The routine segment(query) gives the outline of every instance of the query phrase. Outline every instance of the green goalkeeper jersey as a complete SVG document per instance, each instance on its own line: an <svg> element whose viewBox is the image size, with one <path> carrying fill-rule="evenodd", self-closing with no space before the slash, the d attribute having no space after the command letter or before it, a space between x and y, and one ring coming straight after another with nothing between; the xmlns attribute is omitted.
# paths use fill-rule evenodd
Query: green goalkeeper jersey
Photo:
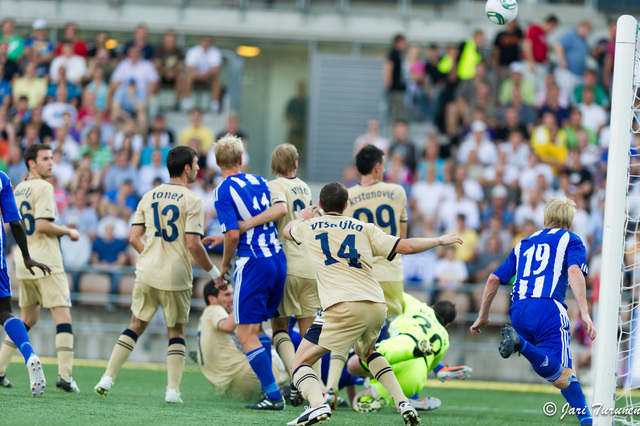
<svg viewBox="0 0 640 426"><path fill-rule="evenodd" d="M389 338L402 334L408 335L417 341L426 340L431 344L434 354L426 357L429 371L431 371L440 361L448 350L450 344L448 332L445 328L438 320L433 309L426 304L421 302L407 293L403 293L404 312L393 321L392 321L389 327Z"/></svg>

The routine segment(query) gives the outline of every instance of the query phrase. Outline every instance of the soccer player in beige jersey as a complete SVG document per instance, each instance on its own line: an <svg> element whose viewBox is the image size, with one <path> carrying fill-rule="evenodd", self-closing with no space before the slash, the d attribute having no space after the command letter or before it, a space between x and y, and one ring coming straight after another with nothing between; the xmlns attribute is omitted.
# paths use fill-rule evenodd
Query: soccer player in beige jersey
<svg viewBox="0 0 640 426"><path fill-rule="evenodd" d="M132 319L127 329L120 335L112 353L105 373L95 388L96 393L105 396L111 388L118 372L131 353L139 336L143 333L160 305L163 309L164 317L168 327L169 343L167 358L168 383L165 398L167 403L182 403L179 387L184 366L185 350L184 328L188 320L192 290L193 274L191 264L191 258L214 279L220 277L220 272L212 263L201 241L204 224L204 207L202 199L186 187L195 181L198 170L198 155L191 147L174 147L167 155L167 166L170 177L169 183L160 185L144 195L136 210L130 234L130 243L140 255L136 264L136 279L132 295Z"/></svg>
<svg viewBox="0 0 640 426"><path fill-rule="evenodd" d="M283 231L284 236L305 247L309 258L315 265L319 296L323 312L314 322L305 335L296 353L292 366L292 382L309 402L311 406L288 425L303 425L316 423L331 417L331 409L324 399L316 373L311 366L330 350L346 354L353 345L357 355L368 364L371 373L385 388L393 399L407 426L420 424L420 417L407 400L389 364L375 348L375 344L385 321L387 309L382 288L374 278L372 270L375 256L383 256L391 262L395 255L419 253L440 245L447 245L463 242L457 235L448 235L437 238L422 238L402 239L388 235L375 226L343 215L349 196L347 189L336 181L323 186L320 194L319 205L326 213L321 217L314 217L318 210L315 205L301 211L300 218L288 224Z"/></svg>
<svg viewBox="0 0 640 426"><path fill-rule="evenodd" d="M214 281L211 281L204 286L203 297L207 306L202 313L198 327L198 346L196 354L197 363L204 375L217 392L223 393L227 392L244 397L249 397L261 390L261 383L252 368L235 336L236 325L234 320L233 305L233 288L230 284L223 291L216 288ZM282 367L281 363L275 360L272 364L272 370L277 383L283 384L289 381L289 375Z"/></svg>
<svg viewBox="0 0 640 426"><path fill-rule="evenodd" d="M385 162L383 151L373 145L367 145L360 150L356 156L356 165L361 175L361 183L348 189L349 193L349 201L343 215L374 224L388 235L404 238L407 236L407 199L405 191L400 185L383 182L384 166ZM389 321L402 313L403 307L403 273L401 256L397 256L390 262L384 257L374 257L373 264L373 275L382 288L387 306L387 317ZM337 403L337 391L340 377L344 366L347 360L347 353L340 353L332 351L330 365L326 386L328 390L324 397L335 410Z"/></svg>
<svg viewBox="0 0 640 426"><path fill-rule="evenodd" d="M360 183L348 189L349 193L349 200L344 215L375 225L389 235L403 238L407 238L407 198L404 188L397 184L383 182L385 161L383 151L373 145L367 145L359 151L356 157L356 165L361 176ZM374 257L373 270L374 277L380 284L383 290L388 311L387 315L390 321L396 316L402 314L403 308L403 284L404 280L401 257L397 255L391 263L383 257Z"/></svg>
<svg viewBox="0 0 640 426"><path fill-rule="evenodd" d="M56 387L67 392L78 393L79 389L71 375L74 355L74 338L72 332L70 308L71 306L69 285L64 269L58 237L69 236L73 242L79 239L79 231L54 223L58 213L54 197L54 187L45 180L52 176L53 161L51 147L45 144L34 144L25 149L24 160L29 171L27 179L15 187L14 194L17 205L24 221L29 251L32 256L40 260L51 268L51 274L47 275L37 270L35 276L26 268L21 255L16 256L16 272L19 284L19 303L21 310L20 318L28 329L35 325L39 317L41 307L50 309L56 328L55 342L58 362L58 375ZM16 349L14 344L8 337L4 342L0 351L0 376L4 374Z"/></svg>

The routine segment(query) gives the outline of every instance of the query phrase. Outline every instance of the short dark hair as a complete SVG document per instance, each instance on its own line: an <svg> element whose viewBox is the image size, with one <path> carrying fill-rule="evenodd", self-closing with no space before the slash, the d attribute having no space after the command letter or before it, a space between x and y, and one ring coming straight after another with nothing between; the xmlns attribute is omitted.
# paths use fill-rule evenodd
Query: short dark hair
<svg viewBox="0 0 640 426"><path fill-rule="evenodd" d="M345 186L339 182L332 182L323 186L322 190L321 190L319 199L322 207L325 212L336 212L341 213L344 211L345 205L348 199L348 192Z"/></svg>
<svg viewBox="0 0 640 426"><path fill-rule="evenodd" d="M455 320L457 312L455 306L452 302L448 301L438 301L433 307L434 311L439 322L444 326L451 323Z"/></svg>
<svg viewBox="0 0 640 426"><path fill-rule="evenodd" d="M557 25L559 24L559 20L557 16L553 14L551 14L546 17L545 22Z"/></svg>
<svg viewBox="0 0 640 426"><path fill-rule="evenodd" d="M401 41L407 40L406 39L406 37L402 34L395 34L393 38L393 44L395 44Z"/></svg>
<svg viewBox="0 0 640 426"><path fill-rule="evenodd" d="M184 171L186 165L192 166L194 157L198 155L196 151L193 148L185 146L179 146L171 149L167 156L166 162L170 177L180 177Z"/></svg>
<svg viewBox="0 0 640 426"><path fill-rule="evenodd" d="M384 152L374 145L367 145L360 150L356 156L356 165L358 170L361 175L367 175L371 173L376 164L381 164L384 156Z"/></svg>
<svg viewBox="0 0 640 426"><path fill-rule="evenodd" d="M39 143L29 145L26 149L23 156L27 169L29 169L29 161L32 160L35 162L38 156L38 152L42 150L51 150L51 146L47 144Z"/></svg>
<svg viewBox="0 0 640 426"><path fill-rule="evenodd" d="M219 290L215 285L214 281L212 280L211 280L204 286L203 291L203 297L206 305L209 305L209 296L213 296L213 297L217 298L219 294Z"/></svg>

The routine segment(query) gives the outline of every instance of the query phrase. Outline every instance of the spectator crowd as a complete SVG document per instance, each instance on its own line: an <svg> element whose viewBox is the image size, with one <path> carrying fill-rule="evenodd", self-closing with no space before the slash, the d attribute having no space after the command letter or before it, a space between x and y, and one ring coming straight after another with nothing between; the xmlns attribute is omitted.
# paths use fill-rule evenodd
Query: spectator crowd
<svg viewBox="0 0 640 426"><path fill-rule="evenodd" d="M464 239L464 245L405 257L404 268L407 285L422 289L436 297L443 292L459 289L466 283L481 283L507 256L519 240L544 227L543 212L545 200L553 196L567 196L575 201L578 208L572 229L585 243L592 269L588 281L589 287L598 281L603 225L604 196L609 135L609 117L616 23L609 22L607 36L595 42L589 37L593 28L591 21L581 21L575 27L554 35L557 42L549 43L549 35L558 30L559 19L551 15L542 22L522 27L518 21L507 24L490 43L479 29L459 45L442 46L412 44L402 35L395 36L383 70L391 128L389 140L379 132L379 123L373 120L368 123L367 131L355 141L354 151L367 144L374 144L387 153L386 180L402 185L408 194L410 211L409 236L432 236L454 231ZM418 122L430 123L423 144L411 139L411 126ZM345 171L345 182L350 185L358 181L350 166ZM632 139L632 153L640 146L640 134Z"/></svg>
<svg viewBox="0 0 640 426"><path fill-rule="evenodd" d="M201 172L192 189L205 200L207 233L216 233L218 225L212 199L213 182L219 174L212 148L215 132L202 123L203 110L195 108L191 97L195 89L211 92L211 101L206 108L219 113L222 88L219 75L223 57L209 36L202 36L198 44L184 51L177 45L176 33L167 32L158 46L149 43L147 27L141 24L135 28L131 40L120 46L105 32L98 32L91 43L79 38L76 23L65 24L60 41L55 42L49 38L49 29L44 19L37 19L32 23L30 36L24 38L17 33L14 20L7 18L2 21L0 43L0 170L6 172L14 187L28 174L21 154L34 143L50 143L54 154L53 183L60 221L81 231L80 241L69 244L62 240L65 265L79 269L89 264L101 267L117 267L135 263L135 257L127 242L130 222L139 200L143 194L169 178L165 162L169 149L177 144L193 146L200 154ZM175 92L175 109L189 110L190 124L177 132L169 128L162 113L148 118L149 101L163 87ZM215 129L241 135L238 115L229 114L228 129ZM249 165L248 156L243 164Z"/></svg>

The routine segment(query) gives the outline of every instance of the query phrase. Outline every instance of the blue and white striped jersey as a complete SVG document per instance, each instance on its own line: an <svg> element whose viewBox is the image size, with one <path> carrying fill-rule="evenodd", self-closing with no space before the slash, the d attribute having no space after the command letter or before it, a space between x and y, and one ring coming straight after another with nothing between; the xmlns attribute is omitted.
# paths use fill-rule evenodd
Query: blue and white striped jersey
<svg viewBox="0 0 640 426"><path fill-rule="evenodd" d="M226 178L214 191L214 200L223 234L227 231L239 228L238 221L246 220L259 214L271 206L269 186L266 179L260 176L240 173ZM251 229L240 236L236 254L241 257L266 258L278 253L283 247L278 240L275 222L271 222Z"/></svg>
<svg viewBox="0 0 640 426"><path fill-rule="evenodd" d="M516 301L529 298L550 298L558 301L564 305L568 280L568 268L573 265L578 265L585 276L588 272L586 261L586 252L584 244L578 235L566 230L554 228L541 230L524 239L517 244L510 254L508 258L493 274L497 276L503 284L507 284L515 274L515 279L511 296L512 301Z"/></svg>
<svg viewBox="0 0 640 426"><path fill-rule="evenodd" d="M8 177L4 172L0 172L0 209L2 214L2 218L0 224L5 223L9 223L21 219L16 203L10 181ZM2 231L0 245L1 256L0 259L0 269L7 269L5 250L5 245L6 237L4 227L2 227Z"/></svg>

